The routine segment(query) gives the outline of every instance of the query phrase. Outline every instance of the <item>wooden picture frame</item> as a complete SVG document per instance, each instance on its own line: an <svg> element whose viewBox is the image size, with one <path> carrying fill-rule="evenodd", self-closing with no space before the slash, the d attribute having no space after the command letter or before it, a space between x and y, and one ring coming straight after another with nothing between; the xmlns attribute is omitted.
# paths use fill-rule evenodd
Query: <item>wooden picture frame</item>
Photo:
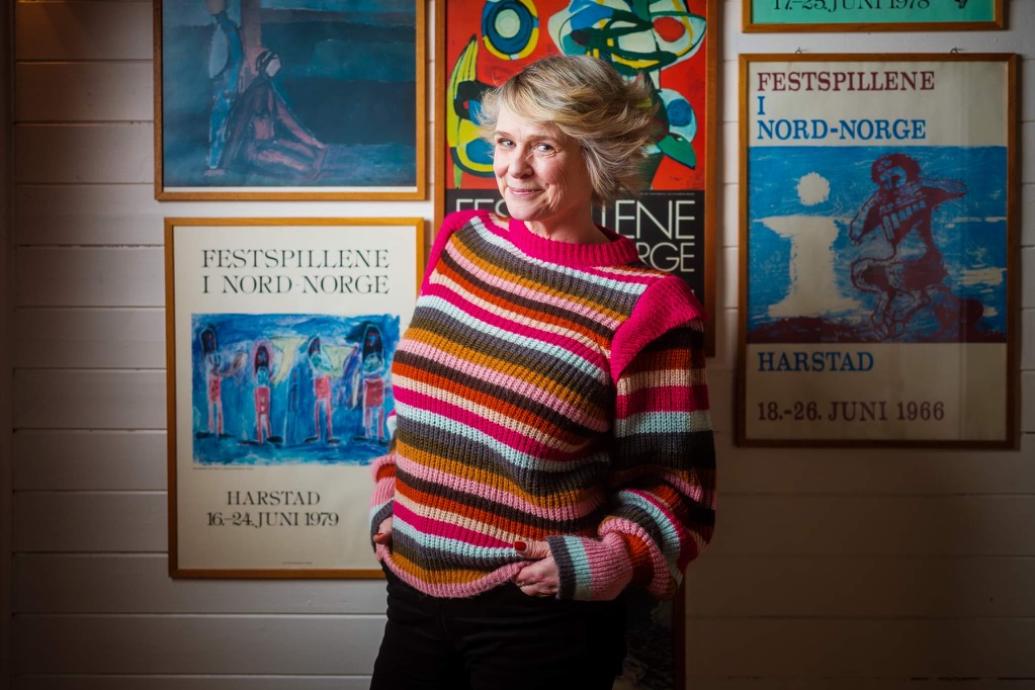
<svg viewBox="0 0 1035 690"><path fill-rule="evenodd" d="M426 198L426 3L421 0L367 1L367 10L330 11L322 3L285 9L261 7L261 0L215 0L211 3L154 1L154 135L155 197L159 200L410 200Z"/></svg>
<svg viewBox="0 0 1035 690"><path fill-rule="evenodd" d="M423 219L351 218L165 218L165 236L169 522L169 564L171 577L356 578L381 576L370 541L367 504L373 487L369 463L388 451L393 395L388 374L394 350L411 316L423 269Z"/></svg>
<svg viewBox="0 0 1035 690"><path fill-rule="evenodd" d="M623 198L607 209L596 209L597 222L637 241L644 262L682 275L706 308L706 354L714 355L716 314L715 233L720 224L719 211L720 109L719 72L721 4L716 0L684 0L677 4L686 9L638 18L657 51L670 53L675 61L662 67L656 56L650 69L619 66L628 77L640 72L659 86L659 109L671 129L651 154L651 185L638 197ZM495 207L500 200L485 150L480 150L470 104L487 88L495 86L536 59L559 53L557 35L568 36L569 54L592 54L630 66L638 47L623 48L621 41L631 40L626 29L611 57L597 49L579 48L570 31L582 20L578 11L572 14L567 0L516 0L504 3L475 0L454 0L436 3L434 178L434 208L436 227L445 214L458 209ZM513 35L485 34L508 11L507 22L519 18ZM647 9L637 9L629 2L629 17ZM595 30L605 40L608 29Z"/></svg>
<svg viewBox="0 0 1035 690"><path fill-rule="evenodd" d="M894 446L1009 448L1016 447L1018 239L1017 56L1010 54L930 55L742 55L740 59L740 298L736 431L739 445ZM953 106L967 102L966 113L953 114Z"/></svg>
<svg viewBox="0 0 1035 690"><path fill-rule="evenodd" d="M999 30L1006 28L1005 0L966 0L962 2L943 0L742 0L742 30L748 33L759 32L855 32Z"/></svg>

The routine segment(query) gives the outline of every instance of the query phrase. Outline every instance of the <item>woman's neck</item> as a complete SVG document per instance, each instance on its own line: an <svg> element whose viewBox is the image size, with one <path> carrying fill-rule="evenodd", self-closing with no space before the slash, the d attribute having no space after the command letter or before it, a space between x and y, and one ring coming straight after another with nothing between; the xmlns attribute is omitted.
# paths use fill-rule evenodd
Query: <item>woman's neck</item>
<svg viewBox="0 0 1035 690"><path fill-rule="evenodd" d="M549 223L538 221L524 221L529 231L537 235L554 241L579 244L595 244L611 241L597 227L593 221L591 215L587 214L586 218L556 223Z"/></svg>

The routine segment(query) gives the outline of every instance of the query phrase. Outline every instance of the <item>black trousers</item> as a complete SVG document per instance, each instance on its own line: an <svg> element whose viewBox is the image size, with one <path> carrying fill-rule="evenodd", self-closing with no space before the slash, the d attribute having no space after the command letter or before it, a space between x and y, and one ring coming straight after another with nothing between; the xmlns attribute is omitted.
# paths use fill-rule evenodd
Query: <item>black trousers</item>
<svg viewBox="0 0 1035 690"><path fill-rule="evenodd" d="M621 602L577 602L527 596L511 582L474 597L459 599L431 597L414 589L387 571L388 606L385 633L374 668L371 690L610 690L624 658L624 607Z"/></svg>

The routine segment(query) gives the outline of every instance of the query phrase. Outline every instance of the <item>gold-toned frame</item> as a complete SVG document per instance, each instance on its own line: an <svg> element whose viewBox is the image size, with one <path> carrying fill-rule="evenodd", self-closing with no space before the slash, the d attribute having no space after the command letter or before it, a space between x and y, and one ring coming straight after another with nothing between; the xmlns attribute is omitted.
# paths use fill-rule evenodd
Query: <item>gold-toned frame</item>
<svg viewBox="0 0 1035 690"><path fill-rule="evenodd" d="M174 231L176 227L191 226L220 226L248 228L278 226L411 226L414 230L415 254L415 283L419 292L425 261L425 221L421 218L241 218L166 217L164 224L164 235L166 359L168 540L169 575L174 578L287 579L383 579L382 571L377 569L181 569L178 564L178 516L176 387Z"/></svg>
<svg viewBox="0 0 1035 690"><path fill-rule="evenodd" d="M742 0L742 30L747 33L806 32L868 32L939 31L994 30L1006 29L1005 0L995 0L995 20L982 22L918 22L914 23L894 22L885 23L871 22L849 23L808 23L762 24L754 21L752 11L755 0Z"/></svg>
<svg viewBox="0 0 1035 690"><path fill-rule="evenodd" d="M1018 149L1018 74L1020 59L1018 55L1006 53L956 54L741 54L739 58L739 207L740 221L738 246L738 339L735 410L735 442L737 446L772 447L868 447L1016 449L1019 443L1017 407L1019 376L1013 375L1019 370L1018 347L1020 270L1019 259L1019 169L1020 153ZM968 440L953 441L945 440L897 440L751 439L746 436L746 350L748 293L749 177L748 163L749 121L749 66L759 62L940 62L1001 62L1006 66L1007 100L1006 104L1007 132L1006 206L1007 218L1007 338L1006 379L1003 383L1006 400L1006 427L1004 439L990 441Z"/></svg>
<svg viewBox="0 0 1035 690"><path fill-rule="evenodd" d="M704 306L706 314L705 327L705 349L708 356L715 356L716 325L722 317L716 313L716 228L721 227L719 195L721 191L719 164L721 106L720 73L721 33L718 24L721 19L722 0L707 0L708 21L715 21L717 31L707 36L705 73L707 78L706 95L708 101L705 133L708 148L705 153L704 226L704 271L703 280L706 292ZM435 16L435 54L434 99L436 113L433 140L434 191L433 198L435 228L440 227L445 211L445 184L448 161L446 143L444 108L448 107L446 100L446 51L445 0L436 1Z"/></svg>
<svg viewBox="0 0 1035 690"><path fill-rule="evenodd" d="M154 71L153 75L154 97L154 188L155 198L160 201L213 200L268 200L291 201L322 200L425 200L427 195L427 144L427 28L425 0L414 0L416 9L415 46L415 108L414 123L416 130L415 155L415 188L402 190L386 190L371 186L370 190L322 191L320 187L313 187L308 190L278 191L276 187L245 190L223 191L216 187L203 191L170 191L165 189L163 167L163 106L162 102L163 84L162 56L163 52L162 15L163 0L153 0L153 15Z"/></svg>

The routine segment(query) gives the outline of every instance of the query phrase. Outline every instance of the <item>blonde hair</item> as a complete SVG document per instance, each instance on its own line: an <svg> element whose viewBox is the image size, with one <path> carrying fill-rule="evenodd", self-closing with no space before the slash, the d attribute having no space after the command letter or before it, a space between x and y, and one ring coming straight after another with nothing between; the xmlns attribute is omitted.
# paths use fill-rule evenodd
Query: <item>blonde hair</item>
<svg viewBox="0 0 1035 690"><path fill-rule="evenodd" d="M480 122L483 137L491 142L501 107L535 122L552 124L580 144L593 187L595 202L612 202L622 191L637 192L643 185L641 167L645 157L644 146L654 139L658 126L654 116L657 105L652 96L652 88L643 78L626 82L608 62L587 56L553 56L535 62L483 97Z"/></svg>

